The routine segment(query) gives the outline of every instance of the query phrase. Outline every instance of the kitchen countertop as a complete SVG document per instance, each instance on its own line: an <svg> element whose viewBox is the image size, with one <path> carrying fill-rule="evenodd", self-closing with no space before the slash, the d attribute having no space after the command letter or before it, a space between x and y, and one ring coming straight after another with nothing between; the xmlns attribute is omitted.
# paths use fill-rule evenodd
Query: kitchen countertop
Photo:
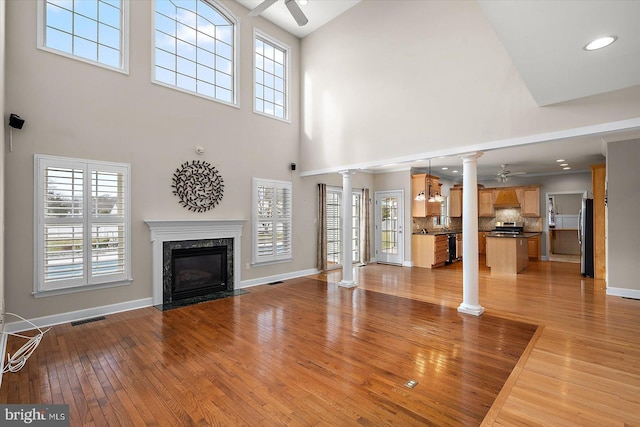
<svg viewBox="0 0 640 427"><path fill-rule="evenodd" d="M523 232L525 233L515 235L511 235L507 234L503 235L496 235L488 234L487 233L486 238L527 238L534 237L541 234L541 232Z"/></svg>
<svg viewBox="0 0 640 427"><path fill-rule="evenodd" d="M424 233L420 232L415 232L411 234L416 235L423 235L427 236L432 235L430 236L443 235L456 234L460 234L463 232L459 230L451 230L449 231L441 231Z"/></svg>

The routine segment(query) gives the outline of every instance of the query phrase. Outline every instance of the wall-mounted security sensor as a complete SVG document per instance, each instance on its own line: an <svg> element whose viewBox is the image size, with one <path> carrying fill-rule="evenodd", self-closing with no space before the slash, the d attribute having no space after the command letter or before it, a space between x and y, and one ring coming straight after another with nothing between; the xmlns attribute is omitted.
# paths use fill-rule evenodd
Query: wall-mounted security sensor
<svg viewBox="0 0 640 427"><path fill-rule="evenodd" d="M25 122L26 121L16 114L12 113L11 113L9 118L10 134L10 149L11 153L13 151L12 132L13 129L22 129L23 126Z"/></svg>
<svg viewBox="0 0 640 427"><path fill-rule="evenodd" d="M9 120L9 124L12 128L21 129L22 129L23 126L25 122L26 121L19 116L17 114L11 113L10 116Z"/></svg>
<svg viewBox="0 0 640 427"><path fill-rule="evenodd" d="M291 171L295 171L296 169L296 165L295 163L291 163L290 167L291 169Z"/></svg>

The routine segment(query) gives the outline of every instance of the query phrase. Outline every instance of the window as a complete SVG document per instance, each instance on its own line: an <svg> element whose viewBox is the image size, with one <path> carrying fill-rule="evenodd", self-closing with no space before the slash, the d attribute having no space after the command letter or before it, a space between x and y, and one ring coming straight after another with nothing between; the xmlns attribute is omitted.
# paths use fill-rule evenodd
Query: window
<svg viewBox="0 0 640 427"><path fill-rule="evenodd" d="M343 263L342 254L342 212L341 208L342 204L342 188L327 188L326 211L327 251L327 264L328 268L340 267ZM360 237L361 209L361 195L360 191L352 191L352 198L351 216L352 262L360 263L360 251L361 241Z"/></svg>
<svg viewBox="0 0 640 427"><path fill-rule="evenodd" d="M66 293L85 288L121 284L130 282L130 238L129 165L37 155L35 159L35 189L37 197L35 205L36 265L35 295Z"/></svg>
<svg viewBox="0 0 640 427"><path fill-rule="evenodd" d="M255 73L254 78L254 111L258 113L263 114L284 120L288 120L288 100L289 68L288 64L289 58L289 48L261 33L256 30L254 34L255 55L254 62Z"/></svg>
<svg viewBox="0 0 640 427"><path fill-rule="evenodd" d="M259 263L292 260L292 182L265 180L253 178L253 264Z"/></svg>
<svg viewBox="0 0 640 427"><path fill-rule="evenodd" d="M155 0L155 25L154 78L155 82L232 105L236 103L235 79L236 73L235 53L236 37L236 20L219 6L211 1L199 0Z"/></svg>
<svg viewBox="0 0 640 427"><path fill-rule="evenodd" d="M39 0L38 5L38 36L40 48L87 62L122 71L127 71L127 56L125 55L127 42L126 24L128 4L125 0Z"/></svg>

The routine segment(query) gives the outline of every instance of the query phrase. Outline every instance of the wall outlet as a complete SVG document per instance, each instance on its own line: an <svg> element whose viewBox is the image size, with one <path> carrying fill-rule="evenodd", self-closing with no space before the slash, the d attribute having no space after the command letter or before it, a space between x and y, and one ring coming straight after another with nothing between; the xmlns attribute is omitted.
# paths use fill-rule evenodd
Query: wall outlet
<svg viewBox="0 0 640 427"><path fill-rule="evenodd" d="M250 269L250 264L248 261L245 266L245 269L248 270Z"/></svg>

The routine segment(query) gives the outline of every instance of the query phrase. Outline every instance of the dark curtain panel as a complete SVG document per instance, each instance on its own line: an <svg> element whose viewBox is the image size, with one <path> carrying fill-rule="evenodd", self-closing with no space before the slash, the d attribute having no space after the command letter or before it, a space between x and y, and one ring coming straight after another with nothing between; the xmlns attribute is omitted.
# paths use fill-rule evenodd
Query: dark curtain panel
<svg viewBox="0 0 640 427"><path fill-rule="evenodd" d="M317 267L319 271L326 271L327 267L327 243L326 220L326 203L327 193L326 184L319 183L318 186L318 207L317 252Z"/></svg>

